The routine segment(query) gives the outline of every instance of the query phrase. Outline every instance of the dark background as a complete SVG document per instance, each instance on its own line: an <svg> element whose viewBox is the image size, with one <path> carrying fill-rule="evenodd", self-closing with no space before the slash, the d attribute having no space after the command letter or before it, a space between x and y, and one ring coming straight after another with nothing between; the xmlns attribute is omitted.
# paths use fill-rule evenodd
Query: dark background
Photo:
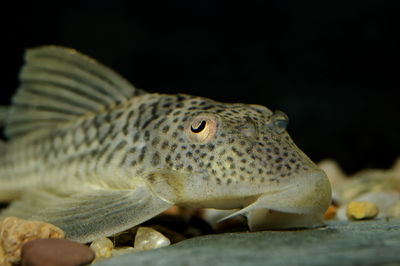
<svg viewBox="0 0 400 266"><path fill-rule="evenodd" d="M291 119L288 130L299 147L315 161L334 157L349 174L366 167L388 168L400 154L400 121L399 92L400 36L399 11L395 1L255 1L104 1L91 1L33 1L2 5L2 13L8 17L2 23L2 63L1 104L7 104L18 83L17 75L25 48L48 44L57 44L74 48L95 58L119 72L137 86L151 92L172 93L180 92L203 96L226 102L240 102L262 104L273 110L278 109L285 111Z"/></svg>

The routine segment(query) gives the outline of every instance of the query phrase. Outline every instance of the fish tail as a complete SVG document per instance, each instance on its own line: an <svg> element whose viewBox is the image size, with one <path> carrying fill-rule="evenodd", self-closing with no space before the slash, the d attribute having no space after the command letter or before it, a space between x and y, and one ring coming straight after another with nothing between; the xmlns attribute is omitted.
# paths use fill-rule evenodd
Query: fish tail
<svg viewBox="0 0 400 266"><path fill-rule="evenodd" d="M5 154L7 146L6 142L4 140L0 140L0 161L1 159L1 155L4 154Z"/></svg>
<svg viewBox="0 0 400 266"><path fill-rule="evenodd" d="M4 128L5 124L5 122L8 112L8 107L4 106L0 106L0 128ZM1 139L0 140L0 163L3 157L4 153L5 154L7 146L5 141ZM2 178L2 167L0 167L0 182Z"/></svg>
<svg viewBox="0 0 400 266"><path fill-rule="evenodd" d="M0 128L4 128L5 127L6 119L8 114L8 110L9 110L7 106L1 106L0 104ZM0 163L3 157L4 153L5 155L7 144L6 146L6 142L4 140L0 139ZM2 171L1 166L0 168L0 179L1 181Z"/></svg>
<svg viewBox="0 0 400 266"><path fill-rule="evenodd" d="M4 167L5 167L4 159L7 152L7 144L4 140L0 139L0 203L7 202L15 198L19 195L8 186L9 184L9 179L5 173L6 171ZM3 113L1 109L0 114L0 127L4 127L3 118Z"/></svg>
<svg viewBox="0 0 400 266"><path fill-rule="evenodd" d="M12 201L12 200L20 198L22 192L21 185L14 182L13 181L10 177L5 168L6 167L3 161L4 160L2 155L4 155L7 151L7 145L4 141L0 140L0 165L1 163L0 170L0 204ZM0 209L0 221L1 219L1 213L2 211L0 207Z"/></svg>
<svg viewBox="0 0 400 266"><path fill-rule="evenodd" d="M7 183L7 179L5 176L4 171L4 167L3 169L4 164L2 163L1 162L2 166L0 166L0 203L9 201L11 199L15 196L14 195L10 195L10 192L7 191L7 189L3 189L6 187ZM6 153L7 147L6 142L5 142L2 140L0 140L0 162L2 161L4 156L2 156Z"/></svg>
<svg viewBox="0 0 400 266"><path fill-rule="evenodd" d="M7 118L9 108L6 106L0 106L0 128L2 128L5 126L6 116Z"/></svg>

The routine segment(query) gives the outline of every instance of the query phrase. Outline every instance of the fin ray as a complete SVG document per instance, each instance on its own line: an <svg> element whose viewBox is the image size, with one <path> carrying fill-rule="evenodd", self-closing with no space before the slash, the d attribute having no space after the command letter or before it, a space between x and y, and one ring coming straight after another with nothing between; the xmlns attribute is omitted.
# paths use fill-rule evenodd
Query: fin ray
<svg viewBox="0 0 400 266"><path fill-rule="evenodd" d="M25 66L22 70L19 78L28 84L52 85L59 90L66 91L74 91L88 95L94 99L102 104L100 106L112 104L113 100L101 90L98 89L96 85L92 84L88 84L88 82L84 82L83 77L79 78L78 74L72 75L58 71L59 72L42 67L37 67ZM75 72L78 70L74 70Z"/></svg>
<svg viewBox="0 0 400 266"><path fill-rule="evenodd" d="M36 84L32 83L24 85L24 92L40 96L47 100L58 102L62 102L65 104L67 104L77 110L72 111L78 111L77 115L83 114L89 111L99 110L103 106L95 100L98 99L93 100L84 96L83 93L74 91L69 89L63 89L56 85L49 84ZM23 96L19 100L22 102Z"/></svg>
<svg viewBox="0 0 400 266"><path fill-rule="evenodd" d="M6 122L5 135L10 138L22 136L31 132L36 128L45 128L52 129L56 124L79 117L89 112L96 112L135 96L145 94L143 90L137 89L121 76L112 70L94 60L71 49L55 46L45 46L37 48L28 49L25 55L25 64L21 70L20 75L21 85L13 98L13 102ZM38 127L25 126L21 121L21 117L34 121L52 120L52 123L43 123Z"/></svg>
<svg viewBox="0 0 400 266"><path fill-rule="evenodd" d="M34 65L44 66L48 64L45 62L53 61L56 68L61 70L66 73L76 73L81 78L87 82L94 82L97 80L101 80L108 85L104 85L104 92L117 99L120 98L120 99L132 97L135 89L128 81L109 68L99 63L90 57L83 55L72 49L54 46L45 46L32 49L27 53L26 60L33 59Z"/></svg>
<svg viewBox="0 0 400 266"><path fill-rule="evenodd" d="M165 201L156 196L145 186L140 186L135 190L109 190L103 189L80 193L75 194L67 197L57 195L53 193L41 191L32 192L26 195L19 201L13 203L1 214L0 219L9 216L15 216L27 219L38 220L51 223L59 227L65 231L67 238L81 242L89 242L99 237L112 235L128 229L137 225L171 207L173 204Z"/></svg>

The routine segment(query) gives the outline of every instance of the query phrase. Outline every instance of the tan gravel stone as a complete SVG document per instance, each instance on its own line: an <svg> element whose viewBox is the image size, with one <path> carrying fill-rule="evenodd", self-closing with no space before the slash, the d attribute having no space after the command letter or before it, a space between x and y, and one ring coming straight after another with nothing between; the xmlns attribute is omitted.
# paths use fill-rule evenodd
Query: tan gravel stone
<svg viewBox="0 0 400 266"><path fill-rule="evenodd" d="M42 238L65 238L65 233L61 229L51 224L45 223L46 222L24 220L16 217L6 217L0 224L0 265L6 265L12 263L19 263L21 259L21 249L23 244L31 240Z"/></svg>
<svg viewBox="0 0 400 266"><path fill-rule="evenodd" d="M96 260L106 258L108 258L112 256L112 251L114 247L114 245L112 241L109 238L103 237L95 240L91 243L90 248L94 251L96 259Z"/></svg>
<svg viewBox="0 0 400 266"><path fill-rule="evenodd" d="M368 201L358 202L353 201L349 203L346 210L346 214L348 218L354 220L371 219L375 218L378 215L379 211L378 207L373 203Z"/></svg>

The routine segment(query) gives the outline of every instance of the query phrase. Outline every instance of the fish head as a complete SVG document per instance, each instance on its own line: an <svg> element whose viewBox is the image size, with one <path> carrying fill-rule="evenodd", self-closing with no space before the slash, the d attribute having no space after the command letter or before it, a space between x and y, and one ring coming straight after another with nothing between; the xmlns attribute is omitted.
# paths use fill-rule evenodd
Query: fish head
<svg viewBox="0 0 400 266"><path fill-rule="evenodd" d="M294 143L286 130L288 123L288 117L281 111L273 112L264 106L243 104L227 104L200 97L189 97L182 101L179 120L171 113L169 119L173 134L162 136L175 146L165 154L168 180L168 185L175 190L175 200L179 205L225 209L241 209L235 214L244 214L254 221L253 228L259 228L260 210L296 215L317 215L320 219L331 202L331 187L326 174L313 163Z"/></svg>

